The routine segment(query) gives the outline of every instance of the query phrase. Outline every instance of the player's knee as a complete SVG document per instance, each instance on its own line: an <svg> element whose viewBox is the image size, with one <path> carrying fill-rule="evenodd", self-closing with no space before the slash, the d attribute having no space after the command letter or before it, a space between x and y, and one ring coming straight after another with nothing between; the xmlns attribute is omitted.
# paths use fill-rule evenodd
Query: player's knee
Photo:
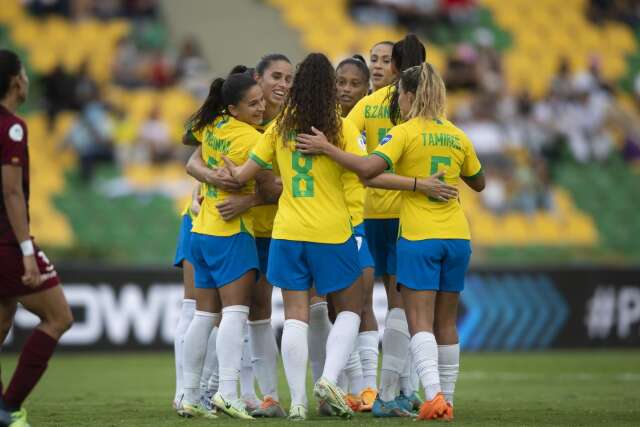
<svg viewBox="0 0 640 427"><path fill-rule="evenodd" d="M271 304L266 304L262 301L253 299L250 308L249 320L253 321L267 319L271 318Z"/></svg>
<svg viewBox="0 0 640 427"><path fill-rule="evenodd" d="M69 307L64 310L60 310L51 315L49 319L47 319L47 323L49 323L52 329L56 331L60 336L70 329L74 321L72 313Z"/></svg>
<svg viewBox="0 0 640 427"><path fill-rule="evenodd" d="M457 328L455 322L446 322L448 323L440 322L436 322L434 326L434 335L438 343L457 342Z"/></svg>

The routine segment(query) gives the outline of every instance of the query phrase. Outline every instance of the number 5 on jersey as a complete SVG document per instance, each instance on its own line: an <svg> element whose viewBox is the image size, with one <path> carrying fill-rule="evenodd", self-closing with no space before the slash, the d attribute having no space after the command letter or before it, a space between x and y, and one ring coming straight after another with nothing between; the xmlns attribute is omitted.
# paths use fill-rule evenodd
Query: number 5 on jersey
<svg viewBox="0 0 640 427"><path fill-rule="evenodd" d="M451 166L451 158L446 156L431 156L430 174L432 175L438 172L440 165ZM441 200L429 197L429 201L441 202ZM444 182L444 177L440 177L439 179Z"/></svg>

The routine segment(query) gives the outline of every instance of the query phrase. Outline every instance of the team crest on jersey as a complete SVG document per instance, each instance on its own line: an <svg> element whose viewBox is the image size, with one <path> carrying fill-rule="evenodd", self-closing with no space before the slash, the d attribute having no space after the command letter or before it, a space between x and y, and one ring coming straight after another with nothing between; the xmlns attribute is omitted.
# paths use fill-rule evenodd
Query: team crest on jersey
<svg viewBox="0 0 640 427"><path fill-rule="evenodd" d="M16 142L21 142L23 138L24 134L23 127L19 124L17 123L10 127L8 134L10 139Z"/></svg>
<svg viewBox="0 0 640 427"><path fill-rule="evenodd" d="M380 145L383 145L390 141L392 139L392 135L387 134L380 142Z"/></svg>

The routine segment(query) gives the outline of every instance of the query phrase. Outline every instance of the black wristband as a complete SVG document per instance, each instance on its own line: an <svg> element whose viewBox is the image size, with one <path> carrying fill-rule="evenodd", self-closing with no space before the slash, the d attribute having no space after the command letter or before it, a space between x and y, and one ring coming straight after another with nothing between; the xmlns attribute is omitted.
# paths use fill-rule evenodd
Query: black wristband
<svg viewBox="0 0 640 427"><path fill-rule="evenodd" d="M414 177L414 183L413 190L411 191L415 192L417 187L417 177Z"/></svg>

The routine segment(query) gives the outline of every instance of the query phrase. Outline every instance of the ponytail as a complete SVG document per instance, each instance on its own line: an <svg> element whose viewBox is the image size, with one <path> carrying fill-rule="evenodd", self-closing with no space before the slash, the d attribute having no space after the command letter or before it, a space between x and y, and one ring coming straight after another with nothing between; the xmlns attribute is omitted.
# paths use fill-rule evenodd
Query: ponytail
<svg viewBox="0 0 640 427"><path fill-rule="evenodd" d="M430 63L425 62L421 65L410 68L402 73L400 80L403 90L415 94L415 99L408 114L407 119L418 117L429 119L436 119L443 118L445 114L446 102L446 87L441 77Z"/></svg>
<svg viewBox="0 0 640 427"><path fill-rule="evenodd" d="M401 73L410 68L424 63L426 59L426 48L415 34L408 34L400 41L394 44L392 50L392 62L395 68ZM390 115L391 122L395 125L401 121L401 117L398 101L398 92L396 86L396 91L389 95Z"/></svg>
<svg viewBox="0 0 640 427"><path fill-rule="evenodd" d="M188 125L193 131L197 131L212 123L218 117L225 114L228 105L237 105L242 99L250 88L257 84L253 78L250 70L242 66L235 66L226 80L222 78L217 78L211 83L208 95L203 104L199 109L189 120Z"/></svg>
<svg viewBox="0 0 640 427"><path fill-rule="evenodd" d="M202 105L189 120L189 127L194 131L200 130L212 122L223 113L225 106L222 97L222 89L226 79L221 78L217 78L211 83L207 97Z"/></svg>

